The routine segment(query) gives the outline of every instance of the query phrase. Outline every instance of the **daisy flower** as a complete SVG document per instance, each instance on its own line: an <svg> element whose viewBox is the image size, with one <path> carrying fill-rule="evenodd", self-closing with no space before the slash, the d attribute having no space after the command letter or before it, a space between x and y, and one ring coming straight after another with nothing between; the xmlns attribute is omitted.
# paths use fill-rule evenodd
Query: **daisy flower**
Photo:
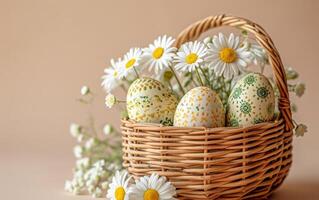
<svg viewBox="0 0 319 200"><path fill-rule="evenodd" d="M175 58L174 62L178 64L174 65L177 70L187 72L187 71L191 72L196 70L196 68L202 66L200 65L204 63L204 58L207 52L207 49L205 45L201 42L196 41L194 42L190 42L183 44L177 53L177 55Z"/></svg>
<svg viewBox="0 0 319 200"><path fill-rule="evenodd" d="M138 73L136 68L140 65L142 53L142 50L139 48L131 48L124 56L123 63L122 61L119 73L120 78L127 77L130 73L135 72L136 76L139 77Z"/></svg>
<svg viewBox="0 0 319 200"><path fill-rule="evenodd" d="M174 186L169 182L167 182L165 177L161 176L160 178L158 174L153 173L150 177L148 176L141 177L136 183L136 184L131 187L130 192L130 196L132 200L175 200L174 196L176 195L176 190Z"/></svg>
<svg viewBox="0 0 319 200"><path fill-rule="evenodd" d="M208 67L213 69L217 76L223 76L227 79L231 79L232 77L236 76L245 71L245 68L250 61L251 53L247 51L247 46L241 46L239 36L235 37L233 33L229 36L228 40L221 32L219 35L213 37L212 43L208 43L208 51L206 61L208 63Z"/></svg>
<svg viewBox="0 0 319 200"><path fill-rule="evenodd" d="M156 39L153 44L150 44L149 47L143 49L143 54L142 58L144 67L148 67L151 72L153 68L156 74L164 69L169 67L172 63L173 59L175 55L176 48L172 46L175 40L171 37L167 37L165 34L162 38L161 36Z"/></svg>
<svg viewBox="0 0 319 200"><path fill-rule="evenodd" d="M129 190L128 192L129 187L129 183L131 179L132 178L128 176L128 172L124 170L124 171L121 172L117 171L116 172L112 179L112 183L109 186L106 197L111 200L129 200Z"/></svg>
<svg viewBox="0 0 319 200"><path fill-rule="evenodd" d="M102 84L101 84L104 89L109 93L110 92L119 85L120 78L119 75L119 71L121 64L121 59L118 59L118 60L116 63L112 58L111 63L111 67L105 69L104 72L105 73L102 77Z"/></svg>

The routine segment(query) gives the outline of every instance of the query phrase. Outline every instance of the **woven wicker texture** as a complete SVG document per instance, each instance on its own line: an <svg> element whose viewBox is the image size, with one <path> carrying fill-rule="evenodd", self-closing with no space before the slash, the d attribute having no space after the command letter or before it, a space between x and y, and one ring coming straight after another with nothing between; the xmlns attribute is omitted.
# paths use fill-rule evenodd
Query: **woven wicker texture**
<svg viewBox="0 0 319 200"><path fill-rule="evenodd" d="M178 199L266 199L281 184L288 173L292 161L291 157L292 145L292 131L293 127L286 79L281 59L270 37L260 26L246 19L230 16L221 15L213 17L209 17L193 24L183 31L178 37L175 44L177 48L185 42L196 39L204 32L212 28L222 26L230 26L240 28L254 34L257 40L268 52L277 86L280 92L279 109L281 114L277 120L242 128L235 128L223 127L210 129L203 127L190 128L166 127L156 124L140 124L129 121L122 121L123 148L123 166L136 178L155 172L168 178L177 187Z"/></svg>

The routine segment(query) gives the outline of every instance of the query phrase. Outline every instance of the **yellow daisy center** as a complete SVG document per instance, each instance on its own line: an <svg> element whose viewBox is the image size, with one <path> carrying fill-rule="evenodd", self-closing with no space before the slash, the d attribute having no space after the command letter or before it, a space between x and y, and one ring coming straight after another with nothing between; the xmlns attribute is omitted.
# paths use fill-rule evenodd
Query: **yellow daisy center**
<svg viewBox="0 0 319 200"><path fill-rule="evenodd" d="M125 191L123 187L118 187L117 189L116 187L115 194L115 199L118 200L124 200L125 196Z"/></svg>
<svg viewBox="0 0 319 200"><path fill-rule="evenodd" d="M114 71L113 74L114 77L117 77L118 76L118 72L116 71Z"/></svg>
<svg viewBox="0 0 319 200"><path fill-rule="evenodd" d="M185 61L186 59L186 63L188 64L192 64L196 62L198 58L198 55L194 53L190 53L192 54L187 55Z"/></svg>
<svg viewBox="0 0 319 200"><path fill-rule="evenodd" d="M153 189L147 189L144 193L144 200L159 200L159 195L157 191Z"/></svg>
<svg viewBox="0 0 319 200"><path fill-rule="evenodd" d="M234 49L230 48L223 48L219 53L219 55L220 59L226 63L232 63L237 60L237 54Z"/></svg>
<svg viewBox="0 0 319 200"><path fill-rule="evenodd" d="M133 58L129 60L126 64L126 69L127 69L131 68L135 63L136 61L136 59Z"/></svg>
<svg viewBox="0 0 319 200"><path fill-rule="evenodd" d="M161 47L156 48L153 52L152 57L153 55L153 58L157 59L161 58L164 52L164 49Z"/></svg>

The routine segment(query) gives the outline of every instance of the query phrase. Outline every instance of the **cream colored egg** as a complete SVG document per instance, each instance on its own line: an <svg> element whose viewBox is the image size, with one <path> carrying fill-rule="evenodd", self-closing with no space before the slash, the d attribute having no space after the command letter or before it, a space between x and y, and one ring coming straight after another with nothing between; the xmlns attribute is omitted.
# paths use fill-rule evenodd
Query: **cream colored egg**
<svg viewBox="0 0 319 200"><path fill-rule="evenodd" d="M225 125L225 111L222 103L217 93L207 87L197 87L192 89L184 95L178 105L175 113L174 122L174 126L181 127L206 127L210 128L215 127L221 127Z"/></svg>
<svg viewBox="0 0 319 200"><path fill-rule="evenodd" d="M178 101L174 94L160 82L156 80L149 78L141 78L134 81L129 88L127 95L127 109L129 118L138 122L153 123L160 123L164 125L172 125L175 111Z"/></svg>
<svg viewBox="0 0 319 200"><path fill-rule="evenodd" d="M275 98L273 88L268 80L264 75L257 73L249 73L239 80L233 89L230 95L228 100L227 111L227 125L235 127L240 126L247 126L263 122L270 121L273 119L275 106Z"/></svg>

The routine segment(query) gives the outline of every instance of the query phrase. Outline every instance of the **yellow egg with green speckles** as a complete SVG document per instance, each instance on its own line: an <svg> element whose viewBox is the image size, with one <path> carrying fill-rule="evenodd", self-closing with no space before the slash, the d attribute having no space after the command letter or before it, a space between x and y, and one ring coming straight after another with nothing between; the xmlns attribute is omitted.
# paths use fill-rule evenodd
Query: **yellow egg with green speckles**
<svg viewBox="0 0 319 200"><path fill-rule="evenodd" d="M127 110L129 118L137 122L148 123L160 123L164 125L173 125L174 114L178 102L176 96L166 87L160 82L156 80L149 78L141 78L134 81L130 86L127 95Z"/></svg>
<svg viewBox="0 0 319 200"><path fill-rule="evenodd" d="M222 103L217 93L211 89L207 87L196 87L187 92L183 97L179 103L176 110L174 120L174 126L181 127L205 127L209 128L218 127L223 127L225 124L225 111Z"/></svg>

